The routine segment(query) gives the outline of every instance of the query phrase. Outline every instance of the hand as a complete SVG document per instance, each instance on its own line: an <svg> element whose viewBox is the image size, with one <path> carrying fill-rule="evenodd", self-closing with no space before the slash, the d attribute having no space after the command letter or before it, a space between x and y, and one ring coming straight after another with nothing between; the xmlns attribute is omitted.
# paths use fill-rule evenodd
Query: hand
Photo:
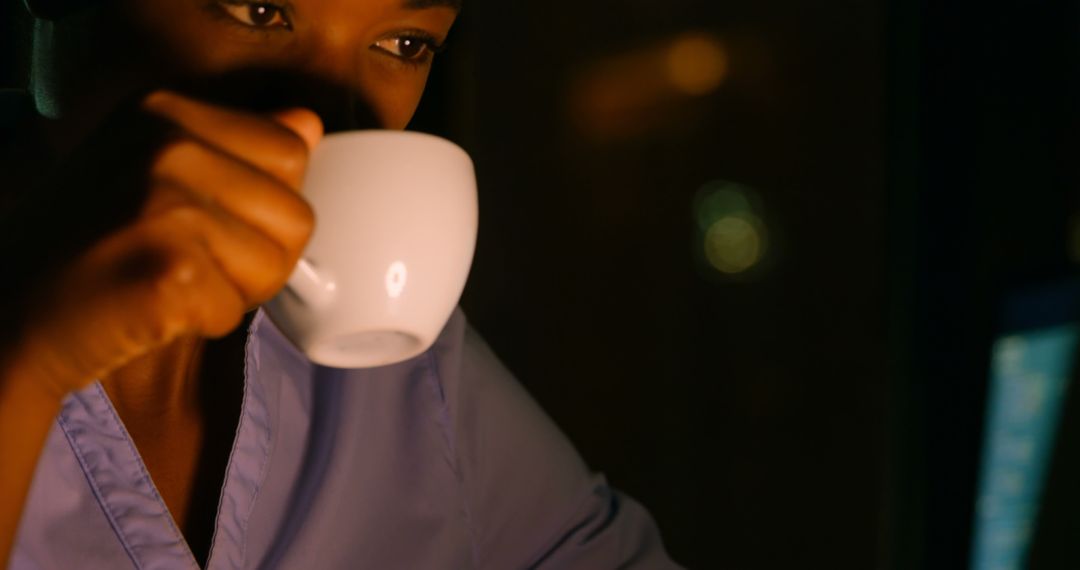
<svg viewBox="0 0 1080 570"><path fill-rule="evenodd" d="M207 104L170 92L158 91L141 100L141 110L175 125L175 133L154 149L148 162L115 166L139 171L136 176L112 173L97 180L140 180L145 198L133 219L106 233L59 272L55 284L27 318L26 330L14 353L15 369L32 377L57 398L105 375L147 352L186 335L221 337L237 327L246 311L270 299L286 282L313 230L314 214L299 192L309 152L322 135L322 126L316 114L299 108L266 117ZM61 190L110 196L109 189L94 187L95 180L67 182L86 186ZM113 149L83 149L82 163L100 164Z"/></svg>

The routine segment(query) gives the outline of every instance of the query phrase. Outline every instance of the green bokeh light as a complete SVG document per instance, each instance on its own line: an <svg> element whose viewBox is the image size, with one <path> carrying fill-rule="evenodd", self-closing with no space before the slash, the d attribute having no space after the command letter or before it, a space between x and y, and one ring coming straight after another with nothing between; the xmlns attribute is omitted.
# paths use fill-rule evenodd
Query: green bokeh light
<svg viewBox="0 0 1080 570"><path fill-rule="evenodd" d="M737 183L717 179L701 187L693 199L693 215L698 229L700 253L711 269L726 275L743 274L759 266L768 251L768 230L757 205L759 201L757 194L751 189Z"/></svg>
<svg viewBox="0 0 1080 570"><path fill-rule="evenodd" d="M753 209L749 197L749 190L742 186L735 183L724 181L716 181L705 185L698 191L694 204L694 215L700 230L707 231L714 223L726 217L747 213L752 213Z"/></svg>
<svg viewBox="0 0 1080 570"><path fill-rule="evenodd" d="M712 224L705 234L704 252L711 266L722 273L731 274L742 273L754 267L763 257L766 246L766 238L764 228L759 219L749 214L742 214L723 217Z"/></svg>

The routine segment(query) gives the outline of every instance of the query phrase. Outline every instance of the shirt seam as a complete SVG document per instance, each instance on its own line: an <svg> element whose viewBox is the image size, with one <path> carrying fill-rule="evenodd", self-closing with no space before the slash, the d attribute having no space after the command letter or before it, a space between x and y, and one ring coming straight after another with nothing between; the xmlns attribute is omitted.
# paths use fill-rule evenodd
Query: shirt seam
<svg viewBox="0 0 1080 570"><path fill-rule="evenodd" d="M576 508L555 528L563 531L549 535L545 541L546 546L538 548L538 552L531 557L532 561L526 568L532 569L537 568L552 558L563 545L572 544L577 534L596 522L598 518L604 517L604 523L584 536L584 540L575 545L579 545L587 543L609 527L613 517L618 515L618 498L612 488L604 480L595 482L583 492L581 497L573 503ZM595 502L598 488L596 482L608 493L604 505L608 508L608 512L589 512L591 503ZM616 501L614 508L611 501Z"/></svg>
<svg viewBox="0 0 1080 570"><path fill-rule="evenodd" d="M103 386L99 383L95 385L100 397L108 404L107 409L112 419L125 436L124 441L137 461L135 461L152 494L162 508L169 527L172 531L175 538L186 545L186 541L175 524L175 522L164 501L156 487L130 435L127 431L104 391Z"/></svg>
<svg viewBox="0 0 1080 570"><path fill-rule="evenodd" d="M129 450L142 477L145 481L153 498L162 509L166 522L174 537L187 553L192 566L198 567L188 547L185 539L176 526L174 521L143 462L130 436L108 398L100 382L94 382L93 387L100 402L105 404L104 408L118 430L123 436L123 442ZM68 430L68 425L64 418L64 411L57 418L72 449L93 492L126 552L137 568L143 568L143 565L136 556L124 530L113 514L113 506L101 491L91 474L92 469L85 461L80 447Z"/></svg>
<svg viewBox="0 0 1080 570"><path fill-rule="evenodd" d="M454 431L450 421L452 417L443 384L443 378L440 372L439 366L433 350L429 350L426 354L431 372L431 377L435 383L434 387L440 396L442 411L446 414L447 420L446 426L439 426L446 438L447 444L453 460L452 466L461 499L462 510L464 515L469 542L471 559L474 568L480 568L477 540L473 514L471 510L464 480L464 476L460 467L460 460L454 438Z"/></svg>
<svg viewBox="0 0 1080 570"><path fill-rule="evenodd" d="M250 422L250 399L256 387L249 375L251 364L251 350L255 335L250 329L245 345L244 366L244 388L241 403L241 411L227 465L218 504L214 533L211 539L211 549L207 558L207 569L211 568L210 562L216 562L215 555L218 549L219 532L221 528L220 521L223 514L223 505L231 482L237 454L241 444L241 438L246 424ZM240 537L238 546L240 563L239 568L245 568L247 563L247 534L252 514L267 472L273 439L273 421L267 421L266 432L261 446L262 454L258 476L251 491L251 500L239 525ZM268 410L264 396L262 400L264 409Z"/></svg>
<svg viewBox="0 0 1080 570"><path fill-rule="evenodd" d="M251 495L251 500L244 518L242 531L244 539L241 545L241 568L246 567L247 559L247 535L251 519L268 470L271 451L274 441L274 434L273 417L269 412L264 392L262 400L263 407L267 415L266 432L262 447L262 459L258 477ZM251 362L250 352L245 351L245 380L248 380L248 373ZM253 335L250 335L248 341L254 344ZM237 439L239 441L239 429ZM256 389L252 385L252 390Z"/></svg>
<svg viewBox="0 0 1080 570"><path fill-rule="evenodd" d="M141 569L142 565L135 556L125 534L121 529L109 507L107 506L107 502L90 473L90 468L85 462L79 450L78 445L73 439L61 414L57 421L75 456L80 465L83 475L91 489L92 493L97 500L98 505L108 521L115 535L119 540L126 554L136 568Z"/></svg>

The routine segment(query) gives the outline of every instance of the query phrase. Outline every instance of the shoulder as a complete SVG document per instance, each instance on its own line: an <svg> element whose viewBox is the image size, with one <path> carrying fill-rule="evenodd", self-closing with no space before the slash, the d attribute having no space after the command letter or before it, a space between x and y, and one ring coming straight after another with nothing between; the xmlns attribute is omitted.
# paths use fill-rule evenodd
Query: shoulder
<svg viewBox="0 0 1080 570"><path fill-rule="evenodd" d="M459 306L454 311L436 342L427 353L444 388L452 389L446 396L451 399L458 395L457 390L463 381L470 383L517 383L516 379L469 322L463 310Z"/></svg>
<svg viewBox="0 0 1080 570"><path fill-rule="evenodd" d="M554 453L574 463L575 471L585 472L585 466L566 438L509 369L498 357L483 338L470 324L460 307L453 313L440 337L428 354L446 406L450 413L457 438L480 444L479 439L489 438L507 442L519 439L529 439L533 445L558 448L541 450Z"/></svg>
<svg viewBox="0 0 1080 570"><path fill-rule="evenodd" d="M469 324L463 312L457 310L429 355L442 395L456 470L460 479L479 568L533 567L542 563L565 568L625 567L630 568L677 568L666 556L657 530L648 512L632 499L611 488L602 474L592 473L571 442Z"/></svg>

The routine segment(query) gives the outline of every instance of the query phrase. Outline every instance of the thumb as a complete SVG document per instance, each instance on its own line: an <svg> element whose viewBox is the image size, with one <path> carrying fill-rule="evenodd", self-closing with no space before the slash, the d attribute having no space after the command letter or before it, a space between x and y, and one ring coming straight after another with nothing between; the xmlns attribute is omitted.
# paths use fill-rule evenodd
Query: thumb
<svg viewBox="0 0 1080 570"><path fill-rule="evenodd" d="M272 119L291 130L303 139L308 147L309 151L313 150L323 136L324 132L322 121L316 113L306 108L292 108L275 112L270 115Z"/></svg>

